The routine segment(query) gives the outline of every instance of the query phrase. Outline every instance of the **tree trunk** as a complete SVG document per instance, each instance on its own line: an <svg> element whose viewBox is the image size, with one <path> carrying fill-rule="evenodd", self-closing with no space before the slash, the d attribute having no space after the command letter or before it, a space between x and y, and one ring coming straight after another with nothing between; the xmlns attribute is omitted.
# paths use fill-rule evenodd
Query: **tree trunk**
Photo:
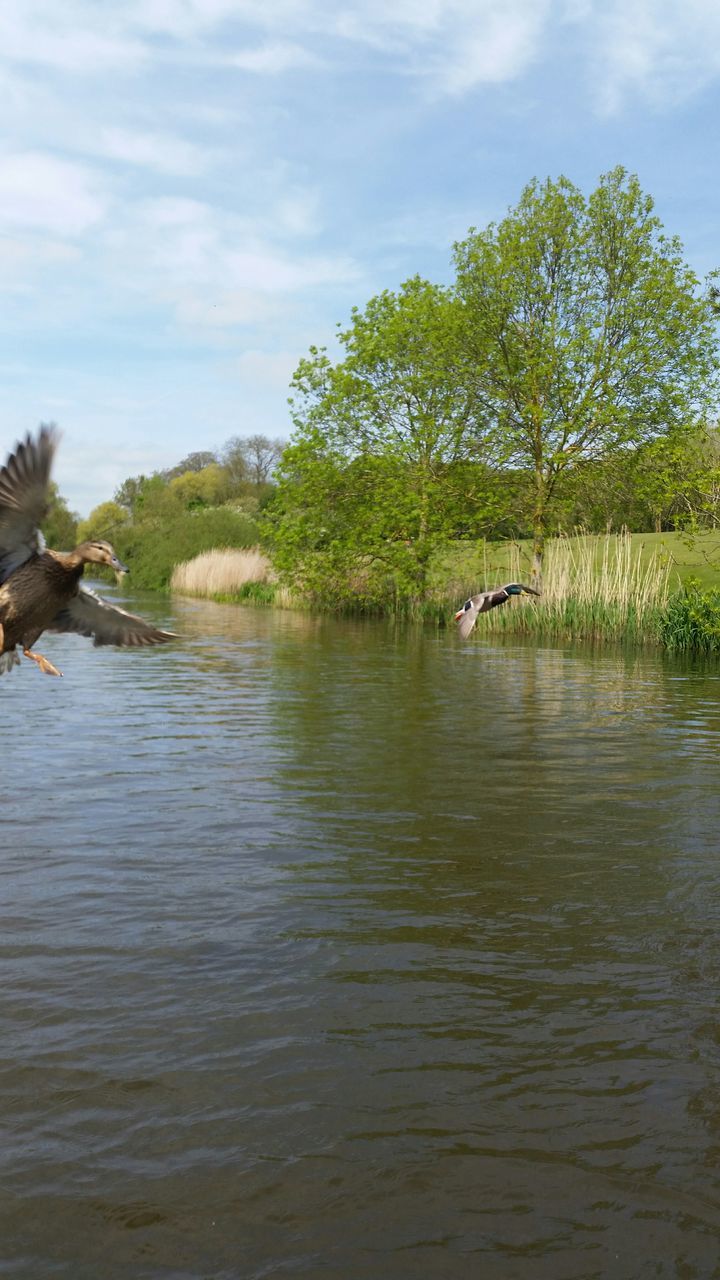
<svg viewBox="0 0 720 1280"><path fill-rule="evenodd" d="M535 525L533 533L533 554L530 585L537 591L542 591L542 575L544 551L545 539L544 530L542 526Z"/></svg>
<svg viewBox="0 0 720 1280"><path fill-rule="evenodd" d="M429 496L425 476L421 474L420 481L420 506L418 526L418 533L415 544L415 576L416 588L414 602L415 606L421 606L425 601L427 594L429 563L431 552L428 536L429 514Z"/></svg>
<svg viewBox="0 0 720 1280"><path fill-rule="evenodd" d="M545 541L546 491L542 471L538 468L535 473L535 498L533 516L533 554L530 585L537 591L542 591L543 564Z"/></svg>

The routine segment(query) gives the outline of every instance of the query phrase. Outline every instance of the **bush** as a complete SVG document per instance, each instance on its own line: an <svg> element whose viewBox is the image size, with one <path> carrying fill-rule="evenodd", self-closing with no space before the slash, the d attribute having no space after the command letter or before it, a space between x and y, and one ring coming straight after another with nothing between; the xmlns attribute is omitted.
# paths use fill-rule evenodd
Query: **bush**
<svg viewBox="0 0 720 1280"><path fill-rule="evenodd" d="M669 651L678 651L705 653L720 652L720 589L701 592L696 583L691 583L684 592L671 598L662 615L660 629L662 642Z"/></svg>

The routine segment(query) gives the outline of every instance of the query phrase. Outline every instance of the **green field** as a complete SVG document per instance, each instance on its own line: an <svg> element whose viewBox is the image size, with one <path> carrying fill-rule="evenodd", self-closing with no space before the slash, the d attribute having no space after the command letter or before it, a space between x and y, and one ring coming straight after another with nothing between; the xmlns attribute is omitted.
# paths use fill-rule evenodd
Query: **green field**
<svg viewBox="0 0 720 1280"><path fill-rule="evenodd" d="M519 567L521 580L530 577L531 545L527 540L514 543L459 543L436 558L433 565L433 587L439 591L450 588L455 584L462 591L468 589L479 590L512 580ZM661 557L669 566L669 588L672 592L695 579L703 590L720 586L720 530L702 533L691 539L685 535L674 533L640 533L630 535L633 554L639 553L642 563L649 564L653 557ZM595 544L594 556L600 569L605 539L602 535L575 536L567 540L570 545L579 549L584 545Z"/></svg>

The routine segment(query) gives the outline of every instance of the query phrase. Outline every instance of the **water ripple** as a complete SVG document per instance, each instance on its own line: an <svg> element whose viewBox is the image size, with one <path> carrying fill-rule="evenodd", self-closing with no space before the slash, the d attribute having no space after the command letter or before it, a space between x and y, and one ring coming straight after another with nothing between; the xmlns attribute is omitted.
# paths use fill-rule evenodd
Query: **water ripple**
<svg viewBox="0 0 720 1280"><path fill-rule="evenodd" d="M716 1010L720 892L717 858L720 673L711 665L626 654L481 643L461 647L448 635L222 606L142 600L135 607L182 632L181 642L155 653L96 650L75 637L50 637L45 648L66 674L53 682L26 665L2 680L7 745L2 782L0 1073L3 1273L14 1277L67 1276L74 1280L302 1275L347 1280L415 1280L461 1276L521 1280L710 1276L717 1265L720 1035Z"/></svg>

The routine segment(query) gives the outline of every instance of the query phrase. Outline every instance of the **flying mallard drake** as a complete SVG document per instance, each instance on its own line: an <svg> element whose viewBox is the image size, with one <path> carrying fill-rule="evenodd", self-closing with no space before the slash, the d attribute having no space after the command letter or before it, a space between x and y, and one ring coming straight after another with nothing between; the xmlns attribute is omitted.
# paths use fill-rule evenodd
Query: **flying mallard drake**
<svg viewBox="0 0 720 1280"><path fill-rule="evenodd" d="M464 639L468 637L475 625L478 615L503 604L512 596L526 594L539 596L540 592L521 583L511 583L501 587L474 595L467 600L462 607L455 615L455 619L458 623L459 634Z"/></svg>
<svg viewBox="0 0 720 1280"><path fill-rule="evenodd" d="M81 583L85 563L107 564L117 571L126 571L109 543L100 539L81 543L71 553L47 549L39 527L47 509L51 465L58 438L53 428L42 428L34 440L30 435L18 445L0 472L0 675L20 663L17 646L47 674L62 675L48 659L30 650L43 631L72 632L94 637L94 645L142 646L165 642L174 638L172 633L159 630L141 618L106 602Z"/></svg>

